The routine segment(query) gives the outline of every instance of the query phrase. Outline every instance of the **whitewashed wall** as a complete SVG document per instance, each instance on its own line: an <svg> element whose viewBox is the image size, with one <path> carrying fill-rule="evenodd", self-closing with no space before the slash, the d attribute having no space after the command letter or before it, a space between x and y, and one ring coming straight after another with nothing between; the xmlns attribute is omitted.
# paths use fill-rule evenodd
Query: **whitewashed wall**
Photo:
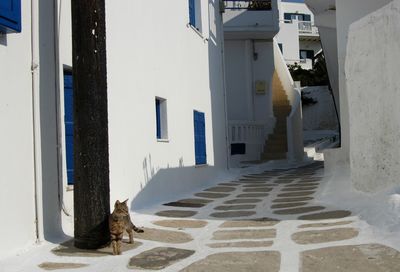
<svg viewBox="0 0 400 272"><path fill-rule="evenodd" d="M0 214L2 214L0 238L0 258L8 254L12 254L15 250L35 241L35 233L34 184L34 157L32 111L32 97L31 54L31 30L30 1L24 1L22 7L22 33L0 35L0 80L1 84L0 101L0 122L2 126L0 137L0 147L2 151L0 158L0 184L2 188L0 192Z"/></svg>
<svg viewBox="0 0 400 272"><path fill-rule="evenodd" d="M369 192L376 192L400 184L399 178L400 174L400 147L398 141L400 137L400 116L398 112L400 105L400 84L398 78L398 61L400 57L399 45L400 41L400 1L396 0L388 5L352 24L349 31L346 59L346 87L348 94L349 111L351 176L353 184L358 190Z"/></svg>
<svg viewBox="0 0 400 272"><path fill-rule="evenodd" d="M166 189L175 193L192 191L197 187L203 186L212 175L226 167L226 158L225 129L219 129L219 135L213 134L213 127L225 128L224 116L222 60L221 49L222 35L220 25L219 2L202 0L201 5L202 18L201 35L188 25L189 20L188 1L126 1L106 1L109 116L109 138L111 201L126 198L134 199L134 209L169 197L164 193ZM195 168L193 110L204 112L206 120L207 166ZM168 141L157 141L156 134L155 97L167 99ZM209 52L218 57L209 59ZM215 67L211 70L217 74L210 74L210 67ZM212 104L211 99L220 102Z"/></svg>
<svg viewBox="0 0 400 272"><path fill-rule="evenodd" d="M344 67L345 67L347 47L348 43L348 35L349 27L351 24L383 6L392 0L336 0L336 7L337 38L338 50L338 66L340 101L341 125L342 149L343 153L342 154L343 160L348 161L350 148L349 145L350 138L349 125L349 115L348 92L346 88L346 76Z"/></svg>
<svg viewBox="0 0 400 272"><path fill-rule="evenodd" d="M276 37L277 42L282 44L283 48L283 56L286 62L290 64L294 64L295 62L299 63L299 52L300 48L299 41L299 36L298 25L296 24L289 24L282 22L280 22L280 30Z"/></svg>
<svg viewBox="0 0 400 272"><path fill-rule="evenodd" d="M262 42L258 41L254 42L254 52L253 49L253 41L249 40L225 40L225 57L228 115L229 120L266 121L273 117L271 99L272 77L274 70L274 66L272 42ZM255 94L255 80L266 81L266 89L265 94ZM257 54L257 60L254 59L253 52Z"/></svg>

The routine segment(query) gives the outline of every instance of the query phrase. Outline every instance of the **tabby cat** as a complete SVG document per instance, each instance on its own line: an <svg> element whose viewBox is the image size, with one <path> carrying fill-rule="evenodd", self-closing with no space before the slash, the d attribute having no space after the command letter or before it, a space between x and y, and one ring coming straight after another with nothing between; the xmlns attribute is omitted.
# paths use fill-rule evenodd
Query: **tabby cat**
<svg viewBox="0 0 400 272"><path fill-rule="evenodd" d="M109 226L111 237L111 241L113 249L113 255L119 255L122 253L121 249L121 245L123 236L125 229L129 235L129 243L133 243L133 231L140 233L145 231L136 227L132 222L129 214L129 210L127 204L128 199L122 202L121 203L118 199L115 203L114 210L109 217Z"/></svg>

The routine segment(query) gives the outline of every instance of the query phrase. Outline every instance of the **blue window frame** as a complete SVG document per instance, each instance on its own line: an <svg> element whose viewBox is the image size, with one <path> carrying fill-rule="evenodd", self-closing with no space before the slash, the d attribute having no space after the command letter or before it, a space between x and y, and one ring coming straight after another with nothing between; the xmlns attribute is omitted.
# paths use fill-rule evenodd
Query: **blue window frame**
<svg viewBox="0 0 400 272"><path fill-rule="evenodd" d="M73 107L73 78L71 73L65 70L64 75L64 112L65 134L65 141L66 157L67 179L67 183L70 185L74 184L74 130Z"/></svg>
<svg viewBox="0 0 400 272"><path fill-rule="evenodd" d="M206 152L206 145L205 124L205 117L204 113L196 111L194 111L194 128L195 160L195 164L198 165L205 164L207 163Z"/></svg>
<svg viewBox="0 0 400 272"><path fill-rule="evenodd" d="M195 27L196 27L196 13L195 4L195 0L188 0L189 2L189 24Z"/></svg>
<svg viewBox="0 0 400 272"><path fill-rule="evenodd" d="M156 135L157 139L161 139L162 138L161 131L161 102L160 100L156 98L155 102L156 112Z"/></svg>
<svg viewBox="0 0 400 272"><path fill-rule="evenodd" d="M17 32L21 32L21 0L0 0L0 32L4 33Z"/></svg>

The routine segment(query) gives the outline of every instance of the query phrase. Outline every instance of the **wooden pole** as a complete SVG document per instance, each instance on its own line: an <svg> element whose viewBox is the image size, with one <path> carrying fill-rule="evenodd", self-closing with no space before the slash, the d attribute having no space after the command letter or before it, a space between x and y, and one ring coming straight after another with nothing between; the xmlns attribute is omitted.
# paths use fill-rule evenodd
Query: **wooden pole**
<svg viewBox="0 0 400 272"><path fill-rule="evenodd" d="M74 121L74 226L75 246L84 249L94 249L106 245L109 241L108 217L110 213L109 178L108 133L107 90L105 15L105 0L72 0L73 71Z"/></svg>

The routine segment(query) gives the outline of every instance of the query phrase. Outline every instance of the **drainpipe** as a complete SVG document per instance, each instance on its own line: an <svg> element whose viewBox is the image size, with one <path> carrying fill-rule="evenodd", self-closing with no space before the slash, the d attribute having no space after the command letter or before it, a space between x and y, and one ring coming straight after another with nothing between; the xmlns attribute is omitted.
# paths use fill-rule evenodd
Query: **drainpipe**
<svg viewBox="0 0 400 272"><path fill-rule="evenodd" d="M32 102L33 144L34 176L34 190L35 222L36 242L39 243L43 238L43 232L42 223L43 225L42 205L41 201L42 197L42 190L40 186L42 178L41 155L40 148L40 108L39 67L38 28L38 19L37 17L39 13L38 0L31 0L31 54L32 92Z"/></svg>

